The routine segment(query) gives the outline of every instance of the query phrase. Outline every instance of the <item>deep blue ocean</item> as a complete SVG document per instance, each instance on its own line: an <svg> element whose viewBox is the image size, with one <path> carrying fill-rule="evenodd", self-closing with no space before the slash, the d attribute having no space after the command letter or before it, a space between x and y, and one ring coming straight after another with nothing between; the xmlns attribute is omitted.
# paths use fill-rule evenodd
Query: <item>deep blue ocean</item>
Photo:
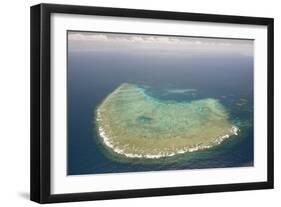
<svg viewBox="0 0 281 207"><path fill-rule="evenodd" d="M171 57L166 53L162 56L142 53L134 53L116 50L111 52L107 51L68 51L68 84L67 88L68 100L68 152L67 156L68 170L67 175L132 172L164 170L215 168L253 166L254 160L253 145L254 141L253 130L253 57L240 54L209 54L185 56L184 54ZM208 98L214 98L220 100L230 114L230 121L241 129L239 135L226 140L221 144L211 149L178 155L173 157L147 161L136 159L120 157L108 151L102 144L95 128L95 110L105 97L124 82L132 83L149 86L147 93L160 99L181 101ZM162 90L167 89L197 89L196 95L182 94L165 94Z"/></svg>

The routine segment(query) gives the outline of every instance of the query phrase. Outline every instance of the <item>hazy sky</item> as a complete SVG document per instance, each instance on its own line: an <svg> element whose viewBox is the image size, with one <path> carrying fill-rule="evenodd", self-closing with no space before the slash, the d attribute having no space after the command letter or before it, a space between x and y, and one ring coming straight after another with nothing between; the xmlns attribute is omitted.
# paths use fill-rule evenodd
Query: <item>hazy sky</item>
<svg viewBox="0 0 281 207"><path fill-rule="evenodd" d="M242 55L253 56L253 52L254 40L249 40L225 39L209 38L182 37L174 36L146 35L127 34L109 33L85 32L72 32L68 32L68 47L70 51L114 51L137 52L168 53L238 53Z"/></svg>

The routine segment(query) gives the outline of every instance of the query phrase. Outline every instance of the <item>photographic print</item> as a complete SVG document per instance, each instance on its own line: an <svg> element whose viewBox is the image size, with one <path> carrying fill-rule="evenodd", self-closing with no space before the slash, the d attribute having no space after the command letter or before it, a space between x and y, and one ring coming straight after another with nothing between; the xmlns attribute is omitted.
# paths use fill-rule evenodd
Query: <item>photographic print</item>
<svg viewBox="0 0 281 207"><path fill-rule="evenodd" d="M254 167L254 124L253 119L254 99L253 95L254 55L254 39L238 39L207 37L181 36L150 34L134 34L68 30L67 35L67 175L74 175L175 170L185 170L238 167Z"/></svg>

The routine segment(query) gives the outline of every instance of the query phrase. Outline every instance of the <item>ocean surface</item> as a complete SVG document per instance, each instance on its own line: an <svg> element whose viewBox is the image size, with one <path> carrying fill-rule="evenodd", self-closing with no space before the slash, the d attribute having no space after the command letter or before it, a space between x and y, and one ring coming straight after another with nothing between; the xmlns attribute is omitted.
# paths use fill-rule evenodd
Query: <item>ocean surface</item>
<svg viewBox="0 0 281 207"><path fill-rule="evenodd" d="M215 54L209 53L190 55L181 54L173 56L169 54L152 54L128 52L124 50L102 51L89 51L69 50L68 55L68 66L67 70L68 78L67 92L68 96L67 151L68 175L133 172L167 170L238 167L253 166L254 160L253 146L254 142L253 127L253 57L239 53ZM128 158L116 155L106 148L102 143L95 126L95 110L104 98L124 82L136 84L143 86L148 94L159 99L178 101L187 101L208 98L218 99L228 112L232 123L240 128L240 135L231 137L218 146L205 150L173 156L174 157L149 160ZM167 93L167 91L176 89L195 89L197 93Z"/></svg>

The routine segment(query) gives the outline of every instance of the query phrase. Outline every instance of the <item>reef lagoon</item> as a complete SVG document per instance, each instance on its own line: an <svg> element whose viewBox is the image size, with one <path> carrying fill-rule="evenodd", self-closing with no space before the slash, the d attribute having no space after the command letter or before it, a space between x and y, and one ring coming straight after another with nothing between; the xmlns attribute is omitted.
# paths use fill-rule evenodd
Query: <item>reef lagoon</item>
<svg viewBox="0 0 281 207"><path fill-rule="evenodd" d="M98 131L104 145L112 150L112 151L130 158L137 158L154 159L207 149L219 144L226 139L234 135L238 135L239 128L231 124L228 120L229 116L226 110L218 100L209 98L197 100L181 102L162 100L158 99L146 94L145 89L134 84L123 83L108 96L97 109L95 118L97 123ZM191 89L166 90L169 93L186 93L196 91Z"/></svg>

